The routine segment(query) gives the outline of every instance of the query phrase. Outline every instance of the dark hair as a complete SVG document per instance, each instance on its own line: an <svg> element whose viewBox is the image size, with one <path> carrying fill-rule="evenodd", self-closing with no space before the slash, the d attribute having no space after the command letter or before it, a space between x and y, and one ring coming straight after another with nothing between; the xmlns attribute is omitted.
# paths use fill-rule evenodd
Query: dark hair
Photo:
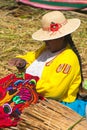
<svg viewBox="0 0 87 130"><path fill-rule="evenodd" d="M72 39L71 34L65 36L65 40L69 43L73 51L74 51L78 58L80 66L81 74L81 80L83 81L82 66L82 64L81 57Z"/></svg>

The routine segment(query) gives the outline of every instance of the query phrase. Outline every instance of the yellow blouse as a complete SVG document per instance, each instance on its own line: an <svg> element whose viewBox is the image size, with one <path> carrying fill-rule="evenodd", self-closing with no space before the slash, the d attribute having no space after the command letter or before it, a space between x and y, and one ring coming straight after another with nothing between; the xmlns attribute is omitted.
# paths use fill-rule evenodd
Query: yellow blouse
<svg viewBox="0 0 87 130"><path fill-rule="evenodd" d="M67 47L66 49L52 60L50 62L46 63L43 70L42 75L40 79L37 83L36 88L37 92L43 95L44 97L53 99L66 102L72 102L76 99L79 88L79 86L81 82L81 75L79 62L77 57L75 53L69 48L71 47ZM25 59L27 59L28 63L30 63L28 60L30 60L28 56L28 54L27 53L24 57L20 57ZM38 54L37 58L41 52L40 50ZM33 57L32 52L30 57ZM35 60L35 56L34 58L30 58Z"/></svg>

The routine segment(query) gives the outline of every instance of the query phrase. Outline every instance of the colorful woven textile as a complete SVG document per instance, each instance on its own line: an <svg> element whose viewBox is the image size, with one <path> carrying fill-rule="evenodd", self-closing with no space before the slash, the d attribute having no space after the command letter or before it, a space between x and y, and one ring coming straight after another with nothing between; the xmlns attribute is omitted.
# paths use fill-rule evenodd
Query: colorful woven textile
<svg viewBox="0 0 87 130"><path fill-rule="evenodd" d="M28 74L16 74L18 75L14 74L11 74L1 79L0 80L0 128L14 126L16 126L18 122L20 119L20 114L21 114L23 109L33 103L37 103L39 98L40 99L41 99L41 95L40 97L35 90L35 87L37 82L39 78L35 76L32 76Z"/></svg>
<svg viewBox="0 0 87 130"><path fill-rule="evenodd" d="M15 1L19 2L29 5L36 7L48 9L55 10L79 10L77 9L82 10L80 9L84 10L82 9L87 10L87 0L17 0Z"/></svg>

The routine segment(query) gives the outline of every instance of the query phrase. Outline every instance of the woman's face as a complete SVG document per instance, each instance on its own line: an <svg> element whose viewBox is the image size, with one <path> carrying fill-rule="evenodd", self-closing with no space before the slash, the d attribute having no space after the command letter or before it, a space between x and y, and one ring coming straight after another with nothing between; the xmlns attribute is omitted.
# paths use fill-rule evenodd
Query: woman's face
<svg viewBox="0 0 87 130"><path fill-rule="evenodd" d="M64 37L61 38L52 40L45 41L47 48L52 52L56 52L62 49L66 46L66 43L64 41Z"/></svg>

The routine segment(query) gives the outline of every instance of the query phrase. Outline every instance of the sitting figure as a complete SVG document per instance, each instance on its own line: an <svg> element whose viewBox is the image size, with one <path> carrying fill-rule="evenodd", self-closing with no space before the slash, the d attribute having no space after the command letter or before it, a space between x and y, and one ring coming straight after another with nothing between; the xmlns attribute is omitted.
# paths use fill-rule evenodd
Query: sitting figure
<svg viewBox="0 0 87 130"><path fill-rule="evenodd" d="M9 61L10 65L13 61L13 65L17 66L17 67L21 65L22 62L26 61L26 73L30 74L34 76L38 76L39 78L36 85L36 91L40 94L46 98L56 100L68 107L72 109L82 116L85 116L85 109L87 102L87 101L84 100L78 97L79 90L82 84L83 80L82 70L81 59L78 51L72 39L71 34L73 32L80 26L80 19L77 18L67 19L62 12L58 11L51 11L44 15L41 20L42 27L31 36L35 40L42 41L46 44L43 44L41 48L35 52L29 52L25 55L21 56L21 55Z"/></svg>

